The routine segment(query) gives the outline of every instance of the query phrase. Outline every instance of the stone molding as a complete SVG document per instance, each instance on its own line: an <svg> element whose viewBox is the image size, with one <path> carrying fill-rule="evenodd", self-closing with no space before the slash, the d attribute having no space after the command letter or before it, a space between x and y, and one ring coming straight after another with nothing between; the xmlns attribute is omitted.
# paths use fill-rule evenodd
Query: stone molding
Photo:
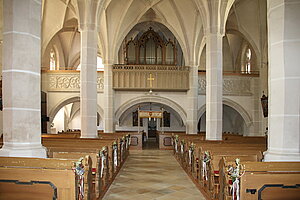
<svg viewBox="0 0 300 200"><path fill-rule="evenodd" d="M46 71L48 72L43 72L46 76L46 87L48 92L80 92L80 73L75 71L69 71L71 72L65 71L55 72ZM224 75L223 78L223 96L252 96L254 92L251 84L253 79L256 77L248 76L244 76ZM199 88L198 91L198 95L206 95L206 79L205 74L199 74L198 83ZM104 89L104 72L98 72L97 83L97 92L102 93Z"/></svg>
<svg viewBox="0 0 300 200"><path fill-rule="evenodd" d="M116 90L150 90L150 89L158 91L158 90L165 91L185 91L189 90L189 72L190 68L186 66L149 65L113 65L113 89ZM150 84L149 78L153 79Z"/></svg>
<svg viewBox="0 0 300 200"><path fill-rule="evenodd" d="M80 73L78 72L65 72L53 73L49 72L51 73L47 73L47 84L48 92L79 92L80 90ZM104 73L102 72L98 72L97 75L97 92L103 92L104 88Z"/></svg>
<svg viewBox="0 0 300 200"><path fill-rule="evenodd" d="M253 91L251 85L251 81L253 78L254 77L244 76L246 77L240 76L223 76L223 95L226 96L251 96L253 95ZM206 93L206 79L205 75L199 75L198 84L199 88L198 93L200 95L205 95Z"/></svg>

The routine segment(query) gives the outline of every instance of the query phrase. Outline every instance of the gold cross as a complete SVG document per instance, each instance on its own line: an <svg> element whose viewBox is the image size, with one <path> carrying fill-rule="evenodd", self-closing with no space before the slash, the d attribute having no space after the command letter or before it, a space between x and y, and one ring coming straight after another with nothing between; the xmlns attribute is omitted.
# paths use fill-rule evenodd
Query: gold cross
<svg viewBox="0 0 300 200"><path fill-rule="evenodd" d="M149 81L150 81L150 88L152 88L152 81L156 80L154 78L153 76L152 78L152 73L150 73L150 77L146 79Z"/></svg>

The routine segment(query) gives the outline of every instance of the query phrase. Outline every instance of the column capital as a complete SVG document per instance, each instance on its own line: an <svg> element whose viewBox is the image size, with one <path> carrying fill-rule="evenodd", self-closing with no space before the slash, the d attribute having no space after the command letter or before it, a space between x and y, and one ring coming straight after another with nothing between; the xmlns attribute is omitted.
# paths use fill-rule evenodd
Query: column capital
<svg viewBox="0 0 300 200"><path fill-rule="evenodd" d="M189 65L191 68L196 68L194 67L198 68L199 67L199 63L196 61L191 61L190 60Z"/></svg>
<svg viewBox="0 0 300 200"><path fill-rule="evenodd" d="M77 29L81 32L86 31L97 31L98 29L96 25L97 24L82 23L84 24L79 24L78 28L80 29Z"/></svg>
<svg viewBox="0 0 300 200"><path fill-rule="evenodd" d="M113 59L103 59L103 65L106 66L110 66L114 65L114 63Z"/></svg>
<svg viewBox="0 0 300 200"><path fill-rule="evenodd" d="M80 31L89 30L97 30L98 15L101 3L104 1L100 0L77 0L78 8L78 15L79 15L78 19L79 23L79 27Z"/></svg>
<svg viewBox="0 0 300 200"><path fill-rule="evenodd" d="M204 38L205 36L206 40L208 37L218 37L222 38L226 35L219 32L205 32Z"/></svg>

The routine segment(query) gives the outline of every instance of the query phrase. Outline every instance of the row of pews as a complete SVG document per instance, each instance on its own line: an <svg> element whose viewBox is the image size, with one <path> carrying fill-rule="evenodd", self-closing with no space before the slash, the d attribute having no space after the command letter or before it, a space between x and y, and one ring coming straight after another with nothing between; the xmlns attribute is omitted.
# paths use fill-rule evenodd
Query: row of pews
<svg viewBox="0 0 300 200"><path fill-rule="evenodd" d="M125 132L117 133L99 133L99 138L80 138L80 131L57 134L46 134L42 135L42 145L47 148L47 158L34 158L0 157L0 200L5 199L75 199L81 200L102 199L102 198L117 174L129 154L130 140L130 134Z"/></svg>
<svg viewBox="0 0 300 200"><path fill-rule="evenodd" d="M267 151L267 141L266 137L244 137L239 135L223 134L223 141L209 141L205 140L205 133L201 133L196 135L173 134L173 144L175 157L193 181L200 189L207 199L217 199L221 200L238 199L246 200L267 199L300 199L300 162L262 162L263 158L262 152Z"/></svg>

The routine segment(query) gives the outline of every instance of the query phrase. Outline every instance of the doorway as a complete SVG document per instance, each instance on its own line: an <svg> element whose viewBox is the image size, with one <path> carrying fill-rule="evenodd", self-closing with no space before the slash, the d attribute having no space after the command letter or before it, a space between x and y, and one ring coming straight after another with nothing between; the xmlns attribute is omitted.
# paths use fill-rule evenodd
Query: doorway
<svg viewBox="0 0 300 200"><path fill-rule="evenodd" d="M148 122L148 137L151 138L156 138L157 125L156 120L155 118L150 118Z"/></svg>
<svg viewBox="0 0 300 200"><path fill-rule="evenodd" d="M158 149L159 147L157 137L157 119L153 118L149 118L148 121L148 137L143 146L143 149Z"/></svg>

